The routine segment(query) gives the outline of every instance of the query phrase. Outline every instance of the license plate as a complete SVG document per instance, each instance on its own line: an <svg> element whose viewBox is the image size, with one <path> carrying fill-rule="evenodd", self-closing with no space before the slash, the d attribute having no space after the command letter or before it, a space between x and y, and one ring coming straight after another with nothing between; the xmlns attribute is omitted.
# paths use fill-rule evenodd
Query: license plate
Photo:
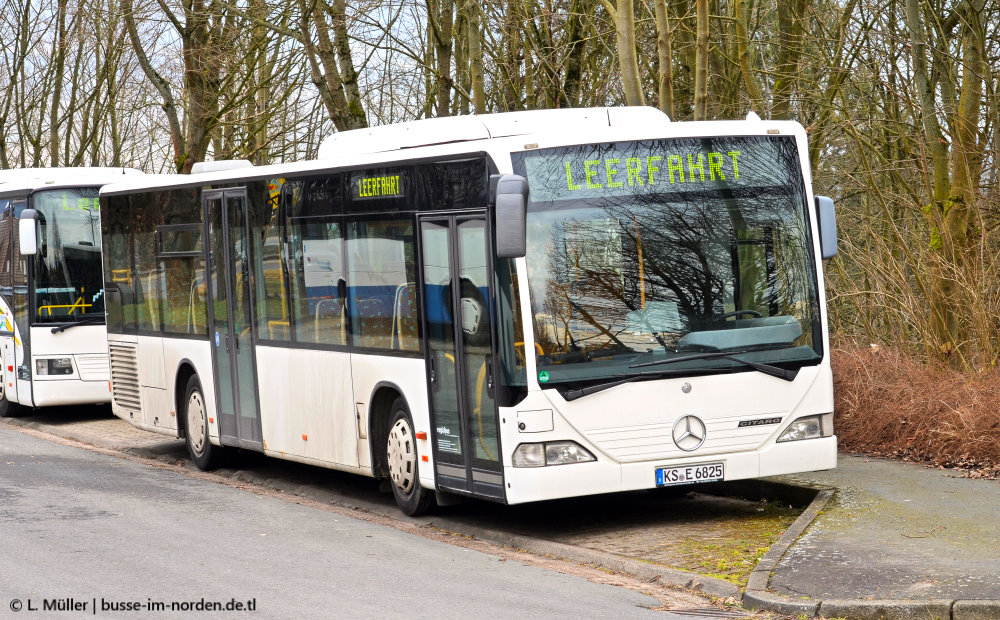
<svg viewBox="0 0 1000 620"><path fill-rule="evenodd" d="M724 463L718 462L714 463L696 464L672 467L656 468L656 486L665 486L706 482L720 481L724 480Z"/></svg>

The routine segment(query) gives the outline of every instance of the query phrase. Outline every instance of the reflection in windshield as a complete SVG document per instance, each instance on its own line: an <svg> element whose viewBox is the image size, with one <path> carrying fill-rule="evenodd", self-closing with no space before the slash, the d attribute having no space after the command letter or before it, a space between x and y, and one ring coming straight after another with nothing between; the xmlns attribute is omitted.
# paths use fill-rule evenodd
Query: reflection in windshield
<svg viewBox="0 0 1000 620"><path fill-rule="evenodd" d="M759 362L814 362L820 358L817 296L797 153L793 141L767 138L730 138L713 140L683 140L581 147L540 153L538 161L527 161L532 204L529 210L527 262L536 341L542 352L537 356L540 382L587 381L633 373L628 367L701 351L754 351L744 358ZM718 174L699 175L697 154L703 149L706 161L716 160L716 153L738 153L741 175L722 179L725 169L720 163ZM682 163L675 182L686 172L686 183L663 184L653 192L654 179L647 163L654 159ZM676 363L672 368L747 368L722 356Z"/></svg>
<svg viewBox="0 0 1000 620"><path fill-rule="evenodd" d="M34 262L35 290L35 323L61 323L103 316L104 310L98 188L78 188L39 192L34 195L32 207L39 212L39 247Z"/></svg>

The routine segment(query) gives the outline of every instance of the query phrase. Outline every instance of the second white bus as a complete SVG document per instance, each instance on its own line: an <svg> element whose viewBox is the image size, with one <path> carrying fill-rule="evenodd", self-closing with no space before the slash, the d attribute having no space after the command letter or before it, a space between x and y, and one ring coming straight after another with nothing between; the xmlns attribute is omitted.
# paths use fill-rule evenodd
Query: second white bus
<svg viewBox="0 0 1000 620"><path fill-rule="evenodd" d="M0 416L11 415L19 409L78 404L107 404L111 399L104 308L98 193L101 185L141 173L137 170L117 168L41 168L0 170L0 360Z"/></svg>

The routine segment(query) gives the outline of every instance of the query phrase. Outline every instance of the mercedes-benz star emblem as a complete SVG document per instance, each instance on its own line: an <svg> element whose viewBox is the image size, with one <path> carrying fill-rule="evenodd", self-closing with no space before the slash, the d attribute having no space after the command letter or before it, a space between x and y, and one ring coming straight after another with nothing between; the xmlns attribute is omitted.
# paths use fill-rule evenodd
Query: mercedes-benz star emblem
<svg viewBox="0 0 1000 620"><path fill-rule="evenodd" d="M674 443L682 450L690 452L699 448L705 441L707 434L707 430L704 422L697 417L692 415L680 417L673 425L672 436Z"/></svg>

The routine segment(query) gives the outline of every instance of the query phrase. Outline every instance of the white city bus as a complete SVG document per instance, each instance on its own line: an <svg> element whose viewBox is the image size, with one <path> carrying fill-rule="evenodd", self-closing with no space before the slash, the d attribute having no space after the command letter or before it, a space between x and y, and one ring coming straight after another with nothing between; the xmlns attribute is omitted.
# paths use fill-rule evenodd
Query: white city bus
<svg viewBox="0 0 1000 620"><path fill-rule="evenodd" d="M18 407L110 403L109 371L104 313L98 194L100 186L140 171L120 168L41 168L0 171L0 344L2 363L0 367L0 416L12 414Z"/></svg>
<svg viewBox="0 0 1000 620"><path fill-rule="evenodd" d="M101 191L114 413L139 427L183 437L197 466L211 468L224 447L242 447L279 457L389 480L402 510L415 515L452 493L510 503L835 468L832 388L821 259L836 252L832 201L813 198L805 132L797 123L762 121L675 123L651 108L540 111L428 120L335 134L323 146L317 161L117 184Z"/></svg>

